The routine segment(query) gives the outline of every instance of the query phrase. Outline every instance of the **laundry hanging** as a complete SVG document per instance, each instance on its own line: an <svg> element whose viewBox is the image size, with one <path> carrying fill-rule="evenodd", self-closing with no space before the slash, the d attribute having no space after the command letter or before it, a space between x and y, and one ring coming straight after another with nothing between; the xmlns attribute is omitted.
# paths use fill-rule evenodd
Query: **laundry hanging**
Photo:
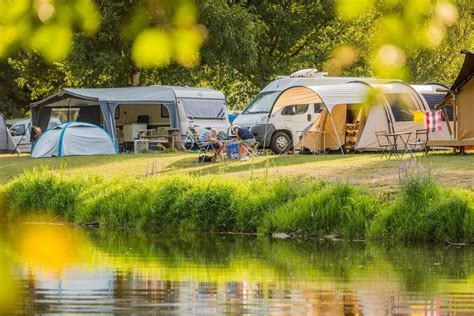
<svg viewBox="0 0 474 316"><path fill-rule="evenodd" d="M437 111L429 111L425 112L425 128L431 131L431 132L440 131L442 130L442 124L441 111L439 110Z"/></svg>

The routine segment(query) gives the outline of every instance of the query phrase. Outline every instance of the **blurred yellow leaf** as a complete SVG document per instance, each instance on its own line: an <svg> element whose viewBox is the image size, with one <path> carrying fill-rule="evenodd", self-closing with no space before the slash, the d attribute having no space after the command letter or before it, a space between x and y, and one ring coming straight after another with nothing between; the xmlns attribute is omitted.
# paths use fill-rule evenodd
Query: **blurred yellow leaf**
<svg viewBox="0 0 474 316"><path fill-rule="evenodd" d="M74 229L65 225L41 224L23 225L19 231L18 240L18 246L20 257L22 262L29 266L46 270L57 274L61 274L65 266L72 261L77 259L82 250L83 244Z"/></svg>
<svg viewBox="0 0 474 316"><path fill-rule="evenodd" d="M358 18L362 14L370 12L374 6L374 0L339 0L337 3L336 10L339 17L344 20L353 20Z"/></svg>
<svg viewBox="0 0 474 316"><path fill-rule="evenodd" d="M132 47L132 58L137 64L143 67L162 67L167 65L171 62L172 48L173 50L171 40L168 34L162 30L149 28L143 31L136 37Z"/></svg>
<svg viewBox="0 0 474 316"><path fill-rule="evenodd" d="M449 2L443 2L445 1L438 3L437 3L435 7L435 16L438 21L448 26L452 26L453 25L457 22L459 15L458 16L458 11L455 5Z"/></svg>
<svg viewBox="0 0 474 316"><path fill-rule="evenodd" d="M53 24L44 25L36 29L31 39L31 47L39 51L44 56L47 61L51 62L64 60L68 56L72 42L72 33L70 29Z"/></svg>
<svg viewBox="0 0 474 316"><path fill-rule="evenodd" d="M195 66L199 63L200 57L200 49L203 43L203 37L202 32L199 31L199 28L194 28L192 29L179 29L174 32L175 48L175 58L177 62L186 67L191 67Z"/></svg>
<svg viewBox="0 0 474 316"><path fill-rule="evenodd" d="M174 24L179 28L191 27L192 26L196 23L197 17L197 9L194 3L190 2L184 2L177 7L174 17Z"/></svg>

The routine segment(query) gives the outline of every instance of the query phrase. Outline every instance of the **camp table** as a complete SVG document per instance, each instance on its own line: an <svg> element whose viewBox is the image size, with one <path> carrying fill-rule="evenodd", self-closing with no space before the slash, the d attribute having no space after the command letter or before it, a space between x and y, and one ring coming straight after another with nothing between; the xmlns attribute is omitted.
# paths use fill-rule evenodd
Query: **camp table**
<svg viewBox="0 0 474 316"><path fill-rule="evenodd" d="M401 154L400 158L403 158L403 156L406 152L410 152L411 154L411 151L408 146L408 143L411 136L412 132L400 132L398 133L386 134L387 140L389 144L394 144L393 148L390 152L389 160L393 153L397 158L399 157L397 154L400 150ZM399 150L398 145L398 139L400 139L403 146L403 148Z"/></svg>

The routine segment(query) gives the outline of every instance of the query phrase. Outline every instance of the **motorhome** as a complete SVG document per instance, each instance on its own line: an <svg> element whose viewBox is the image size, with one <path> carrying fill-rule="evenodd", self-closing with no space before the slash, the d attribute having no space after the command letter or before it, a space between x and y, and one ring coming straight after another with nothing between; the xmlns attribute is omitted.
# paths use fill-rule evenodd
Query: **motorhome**
<svg viewBox="0 0 474 316"><path fill-rule="evenodd" d="M305 129L315 121L323 109L322 103L300 102L291 104L274 111L273 110L276 101L283 92L290 88L300 86L321 86L338 84L342 84L354 81L361 81L369 83L376 83L384 81L372 78L338 77L328 77L326 73L319 72L315 69L305 69L296 72L288 76L280 76L270 83L261 91L256 96L239 116L235 120L233 124L249 128L263 148L269 148L275 153L279 154L284 153L295 146Z"/></svg>

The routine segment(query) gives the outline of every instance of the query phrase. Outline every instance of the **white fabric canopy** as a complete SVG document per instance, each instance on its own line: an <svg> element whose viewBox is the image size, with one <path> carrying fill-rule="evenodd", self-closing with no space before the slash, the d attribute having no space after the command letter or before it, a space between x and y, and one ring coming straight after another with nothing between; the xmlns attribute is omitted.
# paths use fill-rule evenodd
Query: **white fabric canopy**
<svg viewBox="0 0 474 316"><path fill-rule="evenodd" d="M294 87L288 89L282 93L276 102L271 113L274 113L283 107L289 105L315 103L324 103L330 113L334 107L339 104L353 104L364 103L366 99L370 88L368 85L361 83L349 83L347 84L320 86Z"/></svg>

